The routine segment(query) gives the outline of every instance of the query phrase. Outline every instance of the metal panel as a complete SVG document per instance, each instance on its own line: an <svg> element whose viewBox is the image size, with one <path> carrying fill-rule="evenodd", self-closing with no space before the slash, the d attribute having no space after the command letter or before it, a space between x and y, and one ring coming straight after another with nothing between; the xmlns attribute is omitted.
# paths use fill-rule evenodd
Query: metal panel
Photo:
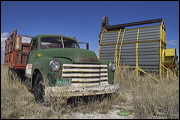
<svg viewBox="0 0 180 120"><path fill-rule="evenodd" d="M122 50L133 49L135 50L136 46L135 45L133 46L127 46L129 47L125 46L127 47L123 46L122 49Z"/></svg>
<svg viewBox="0 0 180 120"><path fill-rule="evenodd" d="M137 32L137 28L136 30L126 31L126 33L124 37L124 42L135 42L136 40Z"/></svg>
<svg viewBox="0 0 180 120"><path fill-rule="evenodd" d="M106 50L99 52L102 54L113 54L113 56L115 52L112 50Z"/></svg>
<svg viewBox="0 0 180 120"><path fill-rule="evenodd" d="M160 60L159 53L159 42L156 41L159 40L160 40L160 27L158 26L155 27L149 27L139 28L139 32L138 41L140 41L138 44L138 50L137 52L136 49L136 43L137 39L138 29L126 29L126 33L124 34L124 38L123 43L127 43L126 44L122 44L122 48L121 45L120 47L123 36L123 30L121 30L119 42L118 40L118 52L122 52L118 55L120 55L120 65L131 66L136 66L136 55L138 51L138 61L139 66L144 66L141 68L145 70L150 71L157 71L159 67L159 58ZM116 45L112 45L108 46L101 46L100 49L100 58L103 59L114 60L115 52ZM118 31L113 31L115 32L110 31L112 32L105 32L103 35L102 43L117 43L118 35ZM156 67L154 68L150 68L150 66ZM148 67L145 69L144 68L144 67ZM140 42L143 41L143 43Z"/></svg>
<svg viewBox="0 0 180 120"><path fill-rule="evenodd" d="M131 44L131 46L126 46L125 44L123 45L122 46L122 50L126 50L130 49L131 50L135 49L136 45L135 47L135 44Z"/></svg>
<svg viewBox="0 0 180 120"><path fill-rule="evenodd" d="M140 62L139 65L147 65L145 66L150 65L159 65L159 62L155 62L151 61L149 62Z"/></svg>
<svg viewBox="0 0 180 120"><path fill-rule="evenodd" d="M136 62L133 62L121 61L120 65L129 66L135 66L136 64Z"/></svg>
<svg viewBox="0 0 180 120"><path fill-rule="evenodd" d="M136 46L135 44L124 44L122 45L121 56L120 63L121 65L130 66L135 66L136 64L136 48L135 50ZM127 43L126 36L124 42L126 40ZM132 41L134 41L133 39ZM137 33L137 30L136 31Z"/></svg>
<svg viewBox="0 0 180 120"><path fill-rule="evenodd" d="M151 28L144 28L140 29L139 37L138 41L142 41L153 40L159 40L160 38L160 31L159 27L151 27L153 28L149 27Z"/></svg>
<svg viewBox="0 0 180 120"><path fill-rule="evenodd" d="M130 55L135 56L137 54L134 52L132 53L121 53L122 58L124 56L129 56Z"/></svg>
<svg viewBox="0 0 180 120"><path fill-rule="evenodd" d="M121 53L128 53L126 52L131 53L136 52L135 49L122 49Z"/></svg>
<svg viewBox="0 0 180 120"><path fill-rule="evenodd" d="M137 34L137 29L126 29L126 34Z"/></svg>
<svg viewBox="0 0 180 120"><path fill-rule="evenodd" d="M117 36L116 38L106 39L105 38L103 42L102 40L102 44L112 43L110 44L115 43L116 43L117 39Z"/></svg>
<svg viewBox="0 0 180 120"><path fill-rule="evenodd" d="M153 47L151 42L149 46L147 45L150 43L142 44L140 42L139 46L145 45L145 47L140 47L138 50L138 59L139 57L138 62L139 66L143 66L142 65L146 67L149 66L155 65L158 66L159 64L159 48L158 46L159 42L153 43L154 44ZM157 69L145 68L141 68L145 71L155 71L153 70L157 71ZM155 57L152 57L153 56Z"/></svg>
<svg viewBox="0 0 180 120"><path fill-rule="evenodd" d="M154 58L155 59L159 59L159 54L155 55L156 54L149 55L147 54L143 56L138 56L139 59L145 58L148 59Z"/></svg>
<svg viewBox="0 0 180 120"><path fill-rule="evenodd" d="M109 60L114 61L114 56L110 56L106 55L107 56L100 56L101 58L101 60Z"/></svg>
<svg viewBox="0 0 180 120"><path fill-rule="evenodd" d="M109 60L113 61L114 60L114 56L101 56L101 60Z"/></svg>
<svg viewBox="0 0 180 120"><path fill-rule="evenodd" d="M100 49L100 58L103 60L109 60L113 61L114 60L115 50L115 45L110 45L112 46L101 46Z"/></svg>
<svg viewBox="0 0 180 120"><path fill-rule="evenodd" d="M144 59L138 59L139 64L142 62L159 62L159 59L158 58L154 59L146 59L142 58Z"/></svg>
<svg viewBox="0 0 180 120"><path fill-rule="evenodd" d="M143 48L147 49L145 48L154 48L152 49L156 48L159 48L159 43L153 44L149 44L151 43L147 44L148 43L145 44L139 43L138 49L139 47L139 49Z"/></svg>
<svg viewBox="0 0 180 120"><path fill-rule="evenodd" d="M151 39L151 41L155 40L159 40L159 37L151 37L153 38L150 37L148 38L139 38L139 41L150 41Z"/></svg>
<svg viewBox="0 0 180 120"><path fill-rule="evenodd" d="M101 60L107 60L105 59L113 61L114 60L114 56L109 56L110 54L109 55L107 54L99 57L101 57Z"/></svg>
<svg viewBox="0 0 180 120"><path fill-rule="evenodd" d="M113 45L108 45L110 46L102 46L99 48L105 50L108 49L113 49L117 46Z"/></svg>
<svg viewBox="0 0 180 120"><path fill-rule="evenodd" d="M118 34L118 32L107 32L109 33L104 33L102 37L103 41L102 39L102 43L116 43Z"/></svg>
<svg viewBox="0 0 180 120"><path fill-rule="evenodd" d="M148 49L144 48L142 49L138 49L138 52L159 52L159 48L152 48L154 49L150 48L146 48Z"/></svg>
<svg viewBox="0 0 180 120"><path fill-rule="evenodd" d="M160 27L158 26L154 27L145 27L140 29L140 30L145 32L150 31L160 31Z"/></svg>
<svg viewBox="0 0 180 120"><path fill-rule="evenodd" d="M139 37L147 36L156 35L156 36L160 35L159 31L156 32L152 31L154 32L149 31L151 32L143 33L145 32L140 32L139 35Z"/></svg>

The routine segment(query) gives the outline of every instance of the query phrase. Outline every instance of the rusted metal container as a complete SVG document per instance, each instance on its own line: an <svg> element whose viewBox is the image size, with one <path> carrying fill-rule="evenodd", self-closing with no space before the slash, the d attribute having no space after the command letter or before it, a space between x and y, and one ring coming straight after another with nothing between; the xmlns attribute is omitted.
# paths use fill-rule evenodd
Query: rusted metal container
<svg viewBox="0 0 180 120"><path fill-rule="evenodd" d="M22 43L22 36L18 35L17 34L17 30L15 30L7 39L5 42L5 52L4 63L8 68L17 69L25 69L26 65L26 59L29 49L29 47L30 43Z"/></svg>

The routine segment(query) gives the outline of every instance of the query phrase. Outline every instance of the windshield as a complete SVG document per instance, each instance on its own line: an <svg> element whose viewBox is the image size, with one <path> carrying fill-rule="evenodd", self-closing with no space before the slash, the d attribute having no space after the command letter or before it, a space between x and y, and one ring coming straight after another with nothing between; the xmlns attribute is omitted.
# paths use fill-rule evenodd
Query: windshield
<svg viewBox="0 0 180 120"><path fill-rule="evenodd" d="M76 41L69 39L61 37L42 37L41 40L41 48L79 48L79 46Z"/></svg>

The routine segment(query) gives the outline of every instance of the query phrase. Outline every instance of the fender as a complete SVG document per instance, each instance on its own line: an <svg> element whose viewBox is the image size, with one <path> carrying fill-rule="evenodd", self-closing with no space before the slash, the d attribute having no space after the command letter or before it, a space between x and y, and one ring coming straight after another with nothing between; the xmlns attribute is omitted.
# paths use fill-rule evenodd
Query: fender
<svg viewBox="0 0 180 120"><path fill-rule="evenodd" d="M58 58L46 57L42 57L44 58L40 58L35 61L33 65L32 63L32 73L33 74L29 75L29 77L33 86L33 82L35 78L35 76L32 76L38 73L37 72L41 73L43 75L43 79L47 82L48 82L50 86L55 84L56 80L57 79L53 79L53 77L56 78L56 77L60 77L62 72L62 71L61 67L60 67L59 71L51 71L49 67L49 64L51 60L58 60L61 65L62 66L64 63L69 64L73 62L69 59L63 58Z"/></svg>

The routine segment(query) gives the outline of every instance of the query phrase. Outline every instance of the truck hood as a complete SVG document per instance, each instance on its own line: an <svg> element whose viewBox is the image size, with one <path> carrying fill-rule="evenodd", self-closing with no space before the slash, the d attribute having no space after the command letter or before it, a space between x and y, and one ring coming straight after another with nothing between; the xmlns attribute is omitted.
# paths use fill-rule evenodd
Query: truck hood
<svg viewBox="0 0 180 120"><path fill-rule="evenodd" d="M42 53L44 57L60 58L63 58L71 60L74 63L82 63L86 62L84 63L89 62L98 62L97 56L96 55L93 51L89 50L81 49L65 48L63 49L53 48L51 49L42 49L41 53Z"/></svg>

